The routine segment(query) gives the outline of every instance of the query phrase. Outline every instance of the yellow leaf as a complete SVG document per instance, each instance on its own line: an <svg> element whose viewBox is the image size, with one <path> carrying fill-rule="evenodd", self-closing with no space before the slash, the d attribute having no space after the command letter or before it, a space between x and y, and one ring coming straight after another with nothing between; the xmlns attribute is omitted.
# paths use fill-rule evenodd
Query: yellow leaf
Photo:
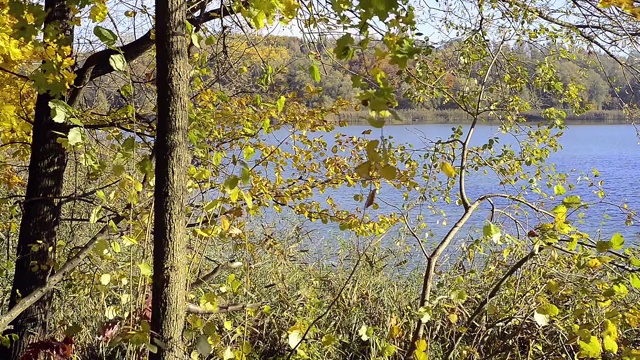
<svg viewBox="0 0 640 360"><path fill-rule="evenodd" d="M220 219L221 223L221 226L224 231L228 231L230 227L230 222L228 218L224 215L222 215Z"/></svg>
<svg viewBox="0 0 640 360"><path fill-rule="evenodd" d="M606 318L603 325L604 328L602 333L603 337L603 341L604 349L613 353L617 353L618 350L618 346L616 341L618 337L618 333L616 325L612 322Z"/></svg>
<svg viewBox="0 0 640 360"><path fill-rule="evenodd" d="M455 170L453 166L450 163L446 162L442 162L441 166L441 170L445 173L447 177L451 178L455 176Z"/></svg>
<svg viewBox="0 0 640 360"><path fill-rule="evenodd" d="M458 320L458 315L454 313L452 313L448 315L448 319L452 322L450 323L456 323Z"/></svg>
<svg viewBox="0 0 640 360"><path fill-rule="evenodd" d="M579 341L580 352L579 356L585 357L598 358L600 357L602 350L599 340L594 336L589 336L589 342Z"/></svg>
<svg viewBox="0 0 640 360"><path fill-rule="evenodd" d="M107 16L108 12L108 10L105 3L98 2L91 8L89 18L95 22L101 22L105 20Z"/></svg>
<svg viewBox="0 0 640 360"><path fill-rule="evenodd" d="M603 339L604 348L605 350L613 353L617 353L618 350L618 346L616 340L610 336L605 336Z"/></svg>
<svg viewBox="0 0 640 360"><path fill-rule="evenodd" d="M395 325L393 325L390 330L390 336L393 338L397 338L401 336L402 332L399 326Z"/></svg>
<svg viewBox="0 0 640 360"><path fill-rule="evenodd" d="M593 258L588 261L587 266L590 268L596 268L601 266L603 264L597 258Z"/></svg>

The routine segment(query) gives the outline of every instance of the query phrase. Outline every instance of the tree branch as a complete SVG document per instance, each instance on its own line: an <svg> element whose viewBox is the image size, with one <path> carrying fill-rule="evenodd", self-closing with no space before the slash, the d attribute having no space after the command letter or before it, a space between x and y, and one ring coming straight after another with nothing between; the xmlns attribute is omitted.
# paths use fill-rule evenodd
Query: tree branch
<svg viewBox="0 0 640 360"><path fill-rule="evenodd" d="M0 66L0 71L4 72L17 77L24 81L31 81L31 79L29 77L1 67Z"/></svg>
<svg viewBox="0 0 640 360"><path fill-rule="evenodd" d="M458 232L466 223L477 208L485 201L495 198L502 198L509 199L527 206L537 212L549 216L553 217L552 213L540 208L525 200L512 195L504 194L485 194L477 199L470 205L437 246L428 258L427 267L424 274L422 291L419 302L419 307L423 307L427 305L431 294L437 262L446 249L450 244ZM406 355L405 360L413 359L413 354L416 348L416 342L423 336L425 323L420 319L413 333L409 349Z"/></svg>
<svg viewBox="0 0 640 360"><path fill-rule="evenodd" d="M17 304L8 311L0 316L0 332L4 332L12 321L28 308L35 303L58 284L86 258L87 258L99 240L103 239L109 235L110 225L106 224L73 256L66 262L52 275L48 278L46 283L23 298L19 300ZM128 204L118 215L111 219L116 226L126 218L126 214L132 209L132 205ZM150 178L146 174L142 182L144 185L149 185ZM155 148L151 153L150 157L152 160L155 156Z"/></svg>
<svg viewBox="0 0 640 360"><path fill-rule="evenodd" d="M191 284L190 289L193 290L213 280L219 274L221 270L226 269L234 269L242 266L242 262L236 261L229 261L229 262L222 264L217 265L212 271L205 275L199 278Z"/></svg>
<svg viewBox="0 0 640 360"><path fill-rule="evenodd" d="M109 63L109 58L113 55L121 53L125 58L127 62L131 62L139 57L152 48L154 41L152 38L152 30L149 31L137 39L125 45L111 49L104 49L89 56L81 67L76 72L76 79L74 83L74 87L69 94L69 99L75 104L80 97L82 91L85 85L90 81L113 72L114 70ZM235 11L225 4L220 7L209 11L197 17L192 17L187 20L195 27L199 27L205 23L215 19L220 19L235 14Z"/></svg>
<svg viewBox="0 0 640 360"><path fill-rule="evenodd" d="M493 287L491 291L485 299L477 306L475 311L469 318L465 327L469 328L478 316L483 312L489 301L496 297L498 292L506 281L528 261L538 254L535 250L533 250L511 267ZM462 336L456 338L454 334L455 339L448 351L445 359L451 359L462 337Z"/></svg>

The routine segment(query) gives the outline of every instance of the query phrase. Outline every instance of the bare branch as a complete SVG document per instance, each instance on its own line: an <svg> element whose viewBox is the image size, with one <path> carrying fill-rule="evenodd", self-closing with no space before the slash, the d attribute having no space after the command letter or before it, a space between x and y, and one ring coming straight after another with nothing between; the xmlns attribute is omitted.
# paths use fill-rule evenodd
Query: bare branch
<svg viewBox="0 0 640 360"><path fill-rule="evenodd" d="M151 49L154 44L152 37L152 30L149 31L137 39L125 45L112 49L105 49L89 56L81 67L76 72L76 78L74 86L69 95L69 99L75 104L86 84L90 81L113 72L114 70L109 63L109 58L113 55L118 54L122 54L128 63L138 58ZM235 11L226 5L220 7L206 12L200 16L189 18L188 21L196 27L215 19L220 19L235 14Z"/></svg>

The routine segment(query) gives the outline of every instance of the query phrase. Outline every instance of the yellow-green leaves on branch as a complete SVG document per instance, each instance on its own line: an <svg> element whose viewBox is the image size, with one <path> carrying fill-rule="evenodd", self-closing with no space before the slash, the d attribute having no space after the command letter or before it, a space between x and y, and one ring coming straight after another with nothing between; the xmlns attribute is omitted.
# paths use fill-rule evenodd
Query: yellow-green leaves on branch
<svg viewBox="0 0 640 360"><path fill-rule="evenodd" d="M397 177L398 171L396 167L389 163L388 159L389 157L387 153L388 149L383 149L383 155L377 150L380 145L380 140L370 140L365 146L368 161L364 162L357 166L355 170L359 177L366 179L372 179L378 174L383 178L389 181L393 180Z"/></svg>
<svg viewBox="0 0 640 360"><path fill-rule="evenodd" d="M263 28L264 26L273 24L275 20L285 24L295 17L300 6L297 0L273 0L269 1L259 0L249 0L239 4L240 11L244 17L254 28L259 29Z"/></svg>

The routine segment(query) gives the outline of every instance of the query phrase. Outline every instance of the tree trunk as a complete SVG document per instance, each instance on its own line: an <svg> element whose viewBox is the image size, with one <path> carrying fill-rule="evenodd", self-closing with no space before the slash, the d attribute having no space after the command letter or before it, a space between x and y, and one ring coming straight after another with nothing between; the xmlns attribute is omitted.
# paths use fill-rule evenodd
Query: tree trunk
<svg viewBox="0 0 640 360"><path fill-rule="evenodd" d="M187 142L188 129L189 69L187 50L188 44L186 25L186 2L182 0L156 0L157 99L158 109L156 144L157 153L156 166L154 221L154 267L152 296L152 333L159 338L158 352L150 356L150 360L163 359L183 359L187 358L182 339L185 317L187 282L186 244L187 246L185 209L186 199L186 177L189 161Z"/></svg>
<svg viewBox="0 0 640 360"><path fill-rule="evenodd" d="M54 262L57 231L60 219L61 210L58 202L62 192L63 180L67 159L67 152L57 141L59 136L56 132L66 133L66 126L53 122L48 102L54 98L48 92L37 96L32 134L31 153L28 171L28 178L17 248L17 255L12 290L10 295L9 308L14 307L22 298L46 283ZM11 324L14 328L8 332L17 335L19 339L12 343L10 349L0 346L0 359L18 359L30 343L43 339L47 332L47 315L51 305L52 294L48 293L37 302L19 315ZM62 40L57 40L57 45L71 45L73 37L73 26L69 21L72 16L65 2L61 0L46 0L45 5L48 15L44 24L45 29L54 25L58 34L62 35Z"/></svg>

